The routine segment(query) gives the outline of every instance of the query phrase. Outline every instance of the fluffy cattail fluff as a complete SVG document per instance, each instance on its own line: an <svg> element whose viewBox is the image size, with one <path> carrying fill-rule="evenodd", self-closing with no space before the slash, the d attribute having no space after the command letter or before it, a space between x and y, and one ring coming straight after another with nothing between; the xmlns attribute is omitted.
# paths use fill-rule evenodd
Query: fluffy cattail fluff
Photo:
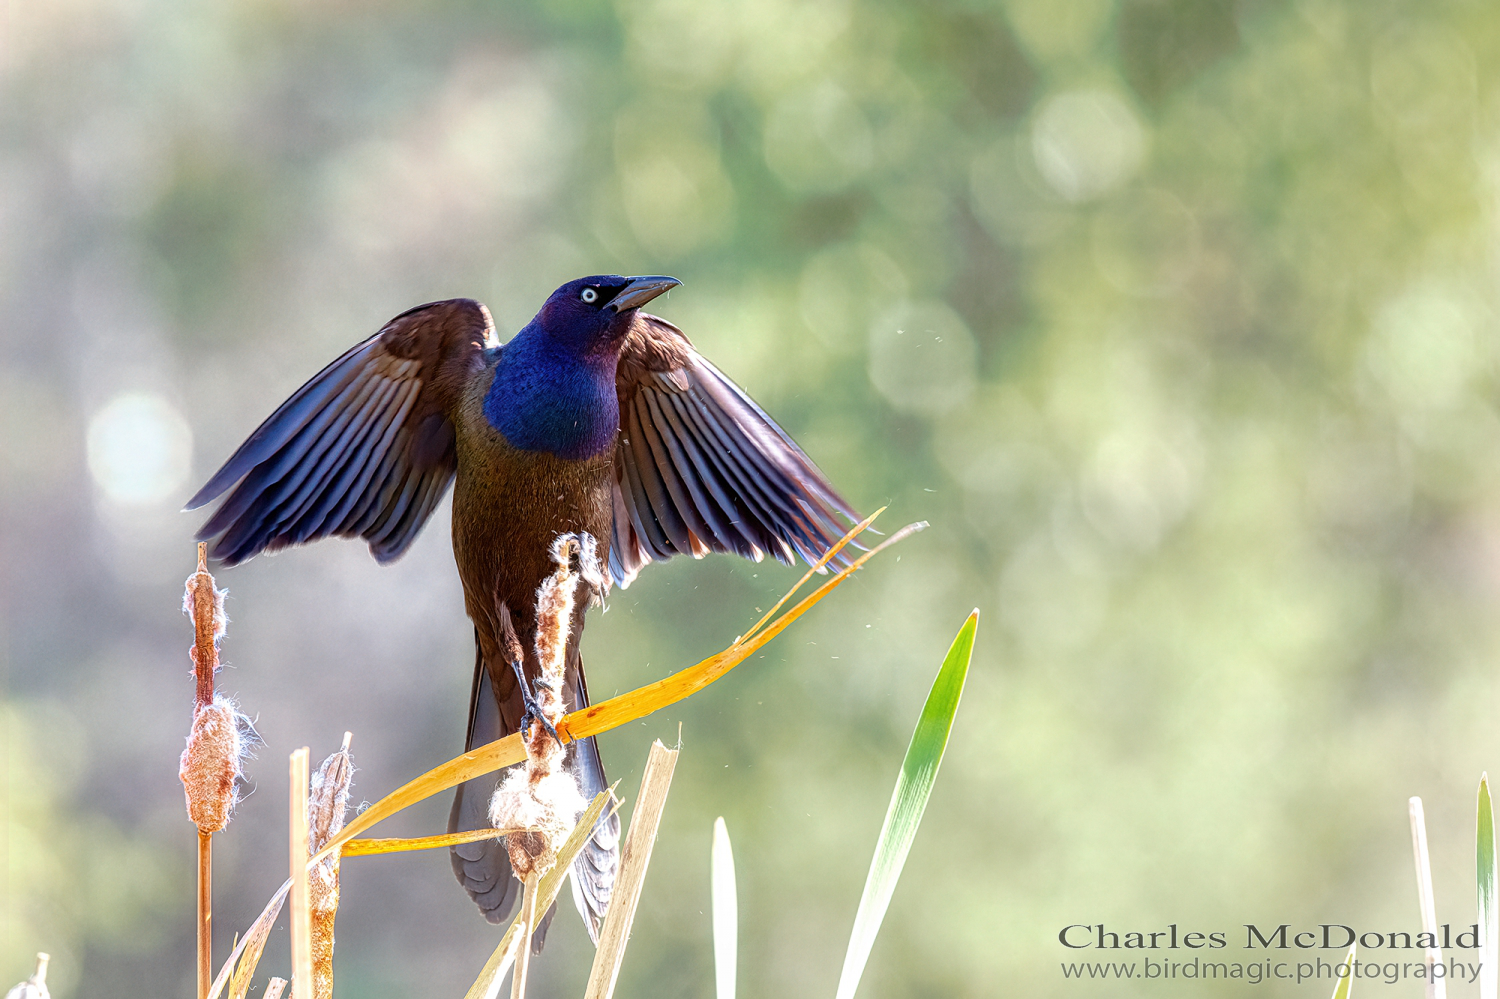
<svg viewBox="0 0 1500 999"><path fill-rule="evenodd" d="M539 723L522 733L527 751L527 766L507 773L491 802L490 819L497 828L524 828L528 831L507 836L507 847L516 874L524 880L534 871L544 872L555 863L555 853L587 805L574 777L561 767L565 748ZM534 683L538 710L555 727L563 717L562 689L568 640L571 633L578 582L583 578L597 594L601 578L594 539L586 533L559 535L549 550L557 569L537 590L535 652L541 670Z"/></svg>
<svg viewBox="0 0 1500 999"><path fill-rule="evenodd" d="M179 776L184 786L188 815L202 833L221 831L227 824L238 798L238 782L243 776L243 762L251 756L251 750L256 739L248 719L240 713L232 700L222 695L214 695L210 703L195 709L192 729L180 761Z"/></svg>
<svg viewBox="0 0 1500 999"><path fill-rule="evenodd" d="M309 899L313 969L313 994L316 999L331 999L333 992L334 923L339 900L339 858L333 854L309 871ZM341 749L326 759L312 778L308 808L309 856L320 850L343 828L354 768L349 752L351 734L346 732Z"/></svg>
<svg viewBox="0 0 1500 999"><path fill-rule="evenodd" d="M34 974L27 980L16 985L6 993L5 999L50 999L50 994L45 984L46 972L50 957L47 953L38 953Z"/></svg>

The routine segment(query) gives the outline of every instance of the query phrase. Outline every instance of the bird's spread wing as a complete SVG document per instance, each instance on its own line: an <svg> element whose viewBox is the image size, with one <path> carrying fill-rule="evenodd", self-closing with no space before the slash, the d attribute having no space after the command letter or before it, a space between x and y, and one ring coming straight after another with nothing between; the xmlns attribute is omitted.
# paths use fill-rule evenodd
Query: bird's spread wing
<svg viewBox="0 0 1500 999"><path fill-rule="evenodd" d="M646 563L684 553L699 557L710 551L735 553L758 561L767 552L787 563L799 556L812 563L845 533L837 515L859 520L857 513L836 492L806 454L751 398L693 349L686 337L668 322L642 312L624 341L617 377L621 425L614 465L614 512L610 564L613 580L625 587Z"/></svg>
<svg viewBox="0 0 1500 999"><path fill-rule="evenodd" d="M457 466L452 417L467 380L483 366L482 351L495 342L488 310L475 301L459 299L425 305L397 316L380 331L330 364L286 401L249 437L186 507L194 510L235 487L197 535L214 540L213 555L232 565L260 553L333 535L365 537L375 558L383 563L396 558L409 546L452 481Z"/></svg>

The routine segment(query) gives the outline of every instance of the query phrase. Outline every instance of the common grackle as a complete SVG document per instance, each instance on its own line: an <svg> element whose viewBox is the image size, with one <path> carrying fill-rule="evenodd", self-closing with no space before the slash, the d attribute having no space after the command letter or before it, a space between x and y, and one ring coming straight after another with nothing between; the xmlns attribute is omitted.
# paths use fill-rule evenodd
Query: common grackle
<svg viewBox="0 0 1500 999"><path fill-rule="evenodd" d="M564 701L571 710L589 703L578 649L585 609L613 582L625 587L645 564L680 554L731 552L747 557L816 560L843 532L835 515L858 518L802 450L747 395L697 352L677 327L639 308L680 282L670 277L584 277L557 288L532 321L501 346L486 307L467 298L433 303L407 311L318 373L263 422L186 506L191 510L229 493L197 536L214 540L212 554L230 566L268 551L333 535L364 537L377 562L389 562L404 553L454 479L452 545L477 646L466 749L518 730L529 700L504 654L504 619L510 619L525 655L524 674L535 680L535 594L542 579L553 571L548 548L561 532L586 532L608 547L608 574L580 592L568 645ZM451 849L455 874L491 923L504 920L518 892L504 845L488 840ZM608 903L618 863L618 818L601 821L572 868L575 900L593 936ZM462 784L453 803L449 830L484 828L496 777L492 775ZM569 745L567 763L588 798L608 786L593 738ZM539 950L546 923L532 942Z"/></svg>

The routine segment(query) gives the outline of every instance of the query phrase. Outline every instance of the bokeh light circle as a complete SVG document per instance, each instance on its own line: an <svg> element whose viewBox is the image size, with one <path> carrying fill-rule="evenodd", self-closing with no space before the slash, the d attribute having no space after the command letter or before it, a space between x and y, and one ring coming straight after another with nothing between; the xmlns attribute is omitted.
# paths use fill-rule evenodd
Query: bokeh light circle
<svg viewBox="0 0 1500 999"><path fill-rule="evenodd" d="M89 470L101 491L110 500L123 505L142 506L163 501L185 485L190 469L193 435L179 411L158 394L132 391L117 395L90 420L87 433L87 457Z"/></svg>

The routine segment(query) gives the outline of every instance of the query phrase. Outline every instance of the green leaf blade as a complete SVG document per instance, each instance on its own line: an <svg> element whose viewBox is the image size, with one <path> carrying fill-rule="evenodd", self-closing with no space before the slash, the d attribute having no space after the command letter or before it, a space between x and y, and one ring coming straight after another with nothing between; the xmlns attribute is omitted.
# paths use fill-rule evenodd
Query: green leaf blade
<svg viewBox="0 0 1500 999"><path fill-rule="evenodd" d="M1338 980L1332 999L1349 999L1351 991L1353 974L1353 964L1357 951L1357 944L1351 944L1343 964L1350 972Z"/></svg>
<svg viewBox="0 0 1500 999"><path fill-rule="evenodd" d="M1487 775L1483 773L1478 790L1476 832L1476 870L1479 924L1482 937L1480 988L1480 999L1496 999L1496 971L1494 964L1496 957L1496 850L1492 801L1488 786Z"/></svg>
<svg viewBox="0 0 1500 999"><path fill-rule="evenodd" d="M969 669L979 614L975 609L958 632L938 672L910 742L877 843L855 919L836 995L838 999L853 998L924 812L942 760Z"/></svg>

